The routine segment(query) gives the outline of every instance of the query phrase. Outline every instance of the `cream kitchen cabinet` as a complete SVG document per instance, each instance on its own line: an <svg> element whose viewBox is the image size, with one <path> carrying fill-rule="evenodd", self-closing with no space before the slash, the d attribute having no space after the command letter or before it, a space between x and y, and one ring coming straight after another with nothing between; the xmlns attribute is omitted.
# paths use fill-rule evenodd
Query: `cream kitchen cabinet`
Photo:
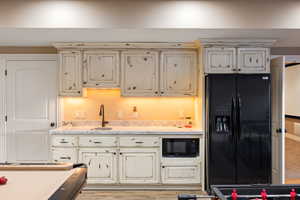
<svg viewBox="0 0 300 200"><path fill-rule="evenodd" d="M238 72L241 73L269 73L270 71L270 53L269 48L238 48Z"/></svg>
<svg viewBox="0 0 300 200"><path fill-rule="evenodd" d="M83 54L83 70L84 74L83 79L83 86L93 88L116 88L120 87L120 77L119 79L120 74L119 55L119 51L115 51L93 50L86 50Z"/></svg>
<svg viewBox="0 0 300 200"><path fill-rule="evenodd" d="M212 48L205 48L205 53L204 57L205 63L205 73L210 73L210 74L214 73L218 73L222 74L227 73L232 73L236 72L236 48L214 47Z"/></svg>
<svg viewBox="0 0 300 200"><path fill-rule="evenodd" d="M52 158L53 162L66 162L77 163L78 159L77 153L77 149L75 148L52 148Z"/></svg>
<svg viewBox="0 0 300 200"><path fill-rule="evenodd" d="M196 96L197 80L197 55L195 51L163 51L161 55L160 76L160 96Z"/></svg>
<svg viewBox="0 0 300 200"><path fill-rule="evenodd" d="M60 88L59 92L60 96L82 96L82 56L80 51L79 51L64 50L59 52L60 63L59 66L59 76Z"/></svg>
<svg viewBox="0 0 300 200"><path fill-rule="evenodd" d="M145 183L145 184L152 183L159 183L159 149L153 148L130 148L126 149L121 147L120 152L119 163L119 167L120 183L130 183L134 184Z"/></svg>
<svg viewBox="0 0 300 200"><path fill-rule="evenodd" d="M117 183L117 156L116 149L106 148L93 148L87 149L81 148L79 151L79 162L85 163L87 165L88 169L88 183Z"/></svg>
<svg viewBox="0 0 300 200"><path fill-rule="evenodd" d="M200 184L201 182L200 170L200 166L195 164L196 165L164 165L161 167L162 181L163 184Z"/></svg>
<svg viewBox="0 0 300 200"><path fill-rule="evenodd" d="M121 92L122 96L159 96L158 90L159 64L158 52L154 51L137 51L131 50L133 51L126 51L122 52L122 64L121 69L122 77Z"/></svg>

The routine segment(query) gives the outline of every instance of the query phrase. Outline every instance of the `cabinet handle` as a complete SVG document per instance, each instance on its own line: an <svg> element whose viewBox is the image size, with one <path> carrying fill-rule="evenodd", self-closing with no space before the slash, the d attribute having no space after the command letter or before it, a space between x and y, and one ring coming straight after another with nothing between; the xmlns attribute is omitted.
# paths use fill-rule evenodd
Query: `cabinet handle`
<svg viewBox="0 0 300 200"><path fill-rule="evenodd" d="M118 154L123 155L123 153L121 152Z"/></svg>
<svg viewBox="0 0 300 200"><path fill-rule="evenodd" d="M134 142L137 144L143 144L145 142L139 141Z"/></svg>
<svg viewBox="0 0 300 200"><path fill-rule="evenodd" d="M238 71L241 71L241 69L238 69Z"/></svg>
<svg viewBox="0 0 300 200"><path fill-rule="evenodd" d="M87 84L86 80L85 82L84 80L83 84Z"/></svg>
<svg viewBox="0 0 300 200"><path fill-rule="evenodd" d="M237 71L237 69L233 68L232 71Z"/></svg>
<svg viewBox="0 0 300 200"><path fill-rule="evenodd" d="M250 64L252 61L252 57L250 57L249 60Z"/></svg>
<svg viewBox="0 0 300 200"><path fill-rule="evenodd" d="M158 94L158 91L155 91L155 94Z"/></svg>
<svg viewBox="0 0 300 200"><path fill-rule="evenodd" d="M60 159L66 159L71 160L71 157L60 157Z"/></svg>
<svg viewBox="0 0 300 200"><path fill-rule="evenodd" d="M93 142L96 144L101 144L103 142L95 141Z"/></svg>
<svg viewBox="0 0 300 200"><path fill-rule="evenodd" d="M101 168L101 164L99 164L99 170Z"/></svg>
<svg viewBox="0 0 300 200"><path fill-rule="evenodd" d="M113 152L113 155L116 155L116 152Z"/></svg>
<svg viewBox="0 0 300 200"><path fill-rule="evenodd" d="M161 93L162 94L164 94L163 90Z"/></svg>
<svg viewBox="0 0 300 200"><path fill-rule="evenodd" d="M165 166L162 166L162 168L165 168Z"/></svg>
<svg viewBox="0 0 300 200"><path fill-rule="evenodd" d="M136 86L132 86L134 87L131 89L135 90L136 88Z"/></svg>
<svg viewBox="0 0 300 200"><path fill-rule="evenodd" d="M65 144L70 142L64 141L60 141L61 144Z"/></svg>
<svg viewBox="0 0 300 200"><path fill-rule="evenodd" d="M103 75L102 73L101 77L105 77L104 73Z"/></svg>
<svg viewBox="0 0 300 200"><path fill-rule="evenodd" d="M91 160L90 158L88 165L90 166L91 162Z"/></svg>
<svg viewBox="0 0 300 200"><path fill-rule="evenodd" d="M79 95L81 92L82 91L78 91Z"/></svg>

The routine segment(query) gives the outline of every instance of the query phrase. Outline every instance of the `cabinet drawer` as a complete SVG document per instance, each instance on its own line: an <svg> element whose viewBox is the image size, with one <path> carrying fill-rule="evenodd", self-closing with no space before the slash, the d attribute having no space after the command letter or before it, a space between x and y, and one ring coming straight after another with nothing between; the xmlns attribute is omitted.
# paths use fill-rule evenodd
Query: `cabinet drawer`
<svg viewBox="0 0 300 200"><path fill-rule="evenodd" d="M115 146L117 145L117 141L116 137L109 137L87 136L81 136L83 137L79 137L79 146L89 146L87 147L96 146L94 147L104 146L108 147L111 146Z"/></svg>
<svg viewBox="0 0 300 200"><path fill-rule="evenodd" d="M56 146L67 147L77 146L77 141L76 136L53 136L52 139L52 146Z"/></svg>
<svg viewBox="0 0 300 200"><path fill-rule="evenodd" d="M200 171L200 167L197 165L192 165L190 166L162 166L162 183L169 184L196 184L201 182Z"/></svg>
<svg viewBox="0 0 300 200"><path fill-rule="evenodd" d="M53 148L52 151L52 158L53 162L62 162L77 163L77 150L74 148Z"/></svg>
<svg viewBox="0 0 300 200"><path fill-rule="evenodd" d="M159 146L159 138L157 137L120 137L120 146L127 147L134 147L138 146L143 147L150 147Z"/></svg>

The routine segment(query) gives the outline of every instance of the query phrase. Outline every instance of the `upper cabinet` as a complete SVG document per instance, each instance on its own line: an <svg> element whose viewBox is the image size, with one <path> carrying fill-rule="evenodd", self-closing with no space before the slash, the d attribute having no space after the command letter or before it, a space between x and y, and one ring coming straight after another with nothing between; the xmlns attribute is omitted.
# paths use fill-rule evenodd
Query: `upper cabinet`
<svg viewBox="0 0 300 200"><path fill-rule="evenodd" d="M120 82L119 73L120 69L119 64L119 51L96 51L89 50L85 51L84 50L83 69L84 74L83 79L83 87L100 88L116 88L120 87Z"/></svg>
<svg viewBox="0 0 300 200"><path fill-rule="evenodd" d="M270 48L275 41L273 40L225 40L227 39L221 40L205 39L201 42L204 48L204 55L205 73L208 74L215 73L219 74L234 73L241 73L245 74L250 73L256 74L261 73L270 73Z"/></svg>
<svg viewBox="0 0 300 200"><path fill-rule="evenodd" d="M232 73L236 71L236 49L234 48L205 48L205 56L204 54L205 62L205 72L208 73Z"/></svg>
<svg viewBox="0 0 300 200"><path fill-rule="evenodd" d="M128 96L143 97L152 96L197 96L198 58L197 45L194 43L82 43L58 43L54 45L59 49L60 61L60 96L82 96L83 88L97 88L101 89L112 88L121 88L121 96ZM221 50L218 52L210 52L212 57L211 62L212 68L222 66L225 61L232 67L236 64L233 62L235 54L230 50L224 54Z"/></svg>
<svg viewBox="0 0 300 200"><path fill-rule="evenodd" d="M269 73L270 71L270 53L268 48L238 48L238 71L241 73Z"/></svg>
<svg viewBox="0 0 300 200"><path fill-rule="evenodd" d="M63 50L65 51L60 51L59 56L60 54L60 64L59 73L60 81L59 79L60 85L60 89L59 94L62 96L82 96L82 59L81 52L79 51L73 51Z"/></svg>
<svg viewBox="0 0 300 200"><path fill-rule="evenodd" d="M158 52L154 51L123 51L122 54L122 79L121 92L123 96L158 96L158 71L159 67L158 58Z"/></svg>
<svg viewBox="0 0 300 200"><path fill-rule="evenodd" d="M160 96L192 96L196 95L197 77L197 53L194 51L166 51L161 53L160 77Z"/></svg>

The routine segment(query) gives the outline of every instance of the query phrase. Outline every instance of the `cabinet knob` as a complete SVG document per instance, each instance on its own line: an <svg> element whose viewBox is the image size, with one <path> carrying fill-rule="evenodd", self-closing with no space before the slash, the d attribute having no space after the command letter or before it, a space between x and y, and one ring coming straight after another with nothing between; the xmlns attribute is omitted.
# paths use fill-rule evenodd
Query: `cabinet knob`
<svg viewBox="0 0 300 200"><path fill-rule="evenodd" d="M165 168L165 166L162 166L162 168Z"/></svg>
<svg viewBox="0 0 300 200"><path fill-rule="evenodd" d="M83 84L87 84L86 80L85 82L84 80Z"/></svg>
<svg viewBox="0 0 300 200"><path fill-rule="evenodd" d="M237 70L233 68L232 71L237 71Z"/></svg>
<svg viewBox="0 0 300 200"><path fill-rule="evenodd" d="M158 94L158 91L155 91L155 94Z"/></svg>
<svg viewBox="0 0 300 200"><path fill-rule="evenodd" d="M241 71L241 69L238 69L238 71Z"/></svg>
<svg viewBox="0 0 300 200"><path fill-rule="evenodd" d="M136 86L132 86L134 87L131 89L135 90L136 88Z"/></svg>
<svg viewBox="0 0 300 200"><path fill-rule="evenodd" d="M123 155L123 153L121 152L118 154Z"/></svg>
<svg viewBox="0 0 300 200"><path fill-rule="evenodd" d="M50 125L51 127L55 127L55 122L51 122Z"/></svg>
<svg viewBox="0 0 300 200"><path fill-rule="evenodd" d="M161 93L162 94L164 94L163 90Z"/></svg>
<svg viewBox="0 0 300 200"><path fill-rule="evenodd" d="M80 94L82 92L80 91L76 92Z"/></svg>

